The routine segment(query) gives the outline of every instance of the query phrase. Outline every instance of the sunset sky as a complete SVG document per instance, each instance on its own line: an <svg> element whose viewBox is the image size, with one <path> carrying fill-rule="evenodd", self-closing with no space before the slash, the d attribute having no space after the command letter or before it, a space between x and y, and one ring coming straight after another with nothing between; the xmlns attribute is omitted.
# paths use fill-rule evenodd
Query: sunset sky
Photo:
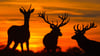
<svg viewBox="0 0 100 56"><path fill-rule="evenodd" d="M31 3L33 9L34 7L35 11L31 14L30 21L30 35L31 33L30 39L30 43L29 47L30 45L30 50L35 51L33 52L37 52L43 50L44 46L42 42L44 36L51 31L50 26L49 28L49 24L45 23L42 18L38 17L37 13L44 11L45 11L49 18L49 20L53 20L54 21L59 20L59 23L62 21L57 18L59 17L57 17L59 14L68 13L70 18L70 22L64 26L60 28L63 35L64 36L59 37L58 42L58 47L59 45L62 49L62 51L66 51L68 48L77 46L78 47L77 43L76 41L71 39L71 36L75 35L74 34L73 25L78 24L82 24L86 25L89 24L89 23L94 21L95 23L98 27L94 29L92 29L86 32L85 36L89 39L94 40L100 42L100 0L0 0L0 45L5 45L6 47L7 43L7 39L8 37L7 33L8 29L13 25L19 25L17 26L23 25L24 21L23 20L24 18L22 14L20 13L19 8L23 7L28 10L28 9L30 6ZM20 45L18 45L17 49L20 50ZM10 47L12 47L14 43L12 43ZM26 49L25 43L24 45L25 49Z"/></svg>

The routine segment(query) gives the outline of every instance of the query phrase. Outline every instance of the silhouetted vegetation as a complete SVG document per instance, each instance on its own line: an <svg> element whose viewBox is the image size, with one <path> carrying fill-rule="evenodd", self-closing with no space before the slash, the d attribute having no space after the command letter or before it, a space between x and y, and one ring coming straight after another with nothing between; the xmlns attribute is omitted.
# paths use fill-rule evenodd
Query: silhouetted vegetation
<svg viewBox="0 0 100 56"><path fill-rule="evenodd" d="M35 53L31 51L25 51L21 52L17 50L10 49L0 50L0 56L83 56L84 52L83 54L83 50L82 52L79 48L75 47L73 48L68 49L66 52L63 52L60 50L55 53L55 55L51 53L47 53L45 49L40 52ZM61 49L59 46L58 49Z"/></svg>

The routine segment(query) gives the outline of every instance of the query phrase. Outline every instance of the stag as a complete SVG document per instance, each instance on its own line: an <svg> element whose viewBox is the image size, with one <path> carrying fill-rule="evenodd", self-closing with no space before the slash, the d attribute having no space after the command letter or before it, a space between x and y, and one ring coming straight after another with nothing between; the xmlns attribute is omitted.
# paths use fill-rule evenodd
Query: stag
<svg viewBox="0 0 100 56"><path fill-rule="evenodd" d="M31 9L31 5L30 7L27 12L22 6L19 10L20 10L20 11L24 16L24 25L20 26L16 26L16 25L13 26L8 29L8 43L6 48L9 48L9 46L12 42L13 40L15 43L13 49L14 50L15 50L19 42L20 44L21 42L21 49L23 52L23 43L26 42L27 50L28 52L29 50L29 40L30 36L29 25L29 19L31 14L34 10L35 9Z"/></svg>
<svg viewBox="0 0 100 56"><path fill-rule="evenodd" d="M48 15L46 19L45 15L45 11L44 13L39 13L39 17L43 18L44 21L49 24L51 29L52 29L52 31L44 36L43 41L43 43L45 47L46 48L48 53L52 52L53 53L57 52L56 51L57 46L58 36L62 36L62 33L60 31L60 27L66 25L69 21L70 19L68 19L68 15L69 14L65 14L62 16L58 16L62 21L58 26L58 21L56 26L53 22L51 22L53 23L49 22L48 17ZM66 21L65 21L67 19L69 20ZM50 52L50 50L51 50L51 51Z"/></svg>
<svg viewBox="0 0 100 56"><path fill-rule="evenodd" d="M78 28L79 24L77 25L77 29L75 29L75 24L73 28L74 28L75 34L76 35L72 36L72 39L74 39L79 43L77 44L81 47L79 48L82 48L87 54L96 56L98 53L100 55L98 52L100 51L100 42L98 42L91 40L87 39L84 35L86 31L91 29L92 28L96 28L97 27L94 23L90 23L90 27L89 25L85 26L83 24L81 29Z"/></svg>

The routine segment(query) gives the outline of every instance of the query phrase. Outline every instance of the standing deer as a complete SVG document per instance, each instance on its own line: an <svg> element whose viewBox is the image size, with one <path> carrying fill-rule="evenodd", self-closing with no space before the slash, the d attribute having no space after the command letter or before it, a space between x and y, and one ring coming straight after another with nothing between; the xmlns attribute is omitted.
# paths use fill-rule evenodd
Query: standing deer
<svg viewBox="0 0 100 56"><path fill-rule="evenodd" d="M57 21L57 25L53 25L55 24L49 22L48 17L48 15L46 19L45 17L45 13L39 13L39 17L43 18L43 19L46 23L50 24L50 27L52 30L50 33L46 34L43 40L43 43L45 47L46 48L48 53L52 52L53 53L57 52L56 51L57 46L58 36L62 36L62 33L61 33L59 28L62 26L66 25L69 21L69 19L65 22L64 22L68 17L68 15L66 14L62 16L59 16L59 17L62 21L60 25L59 23L59 26Z"/></svg>
<svg viewBox="0 0 100 56"><path fill-rule="evenodd" d="M87 39L84 35L86 31L91 29L92 28L96 28L97 26L96 27L94 23L90 23L90 27L89 25L86 26L82 25L82 30L81 30L78 28L79 24L77 25L77 29L75 29L75 24L73 28L74 28L75 34L76 35L72 36L72 39L74 39L79 43L77 44L81 47L79 48L82 48L87 54L96 56L98 53L100 56L99 52L100 54L100 42L98 42L91 40Z"/></svg>
<svg viewBox="0 0 100 56"><path fill-rule="evenodd" d="M30 7L27 12L23 7L19 9L21 10L20 11L24 16L24 25L20 26L15 26L15 25L9 28L8 31L8 43L6 48L9 48L9 46L13 40L15 43L15 44L13 48L13 50L15 50L19 42L20 44L21 42L21 48L23 52L23 43L26 42L27 47L27 51L29 51L29 40L30 36L29 25L29 19L31 14L34 10L35 9L30 9L31 7L30 5Z"/></svg>

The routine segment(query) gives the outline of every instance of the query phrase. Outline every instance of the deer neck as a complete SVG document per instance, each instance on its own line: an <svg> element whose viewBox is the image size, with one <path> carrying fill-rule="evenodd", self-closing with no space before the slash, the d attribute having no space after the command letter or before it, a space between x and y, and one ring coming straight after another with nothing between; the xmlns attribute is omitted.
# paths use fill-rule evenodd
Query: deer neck
<svg viewBox="0 0 100 56"><path fill-rule="evenodd" d="M52 30L50 33L54 36L58 37L58 34L56 33Z"/></svg>
<svg viewBox="0 0 100 56"><path fill-rule="evenodd" d="M82 36L81 39L79 39L77 40L78 44L80 47L80 48L84 48L85 45L87 45L88 39L84 36Z"/></svg>
<svg viewBox="0 0 100 56"><path fill-rule="evenodd" d="M82 36L78 39L76 40L79 42L83 42L87 41L87 38L84 36Z"/></svg>
<svg viewBox="0 0 100 56"><path fill-rule="evenodd" d="M29 29L29 18L25 18L24 20L24 24L25 28Z"/></svg>

